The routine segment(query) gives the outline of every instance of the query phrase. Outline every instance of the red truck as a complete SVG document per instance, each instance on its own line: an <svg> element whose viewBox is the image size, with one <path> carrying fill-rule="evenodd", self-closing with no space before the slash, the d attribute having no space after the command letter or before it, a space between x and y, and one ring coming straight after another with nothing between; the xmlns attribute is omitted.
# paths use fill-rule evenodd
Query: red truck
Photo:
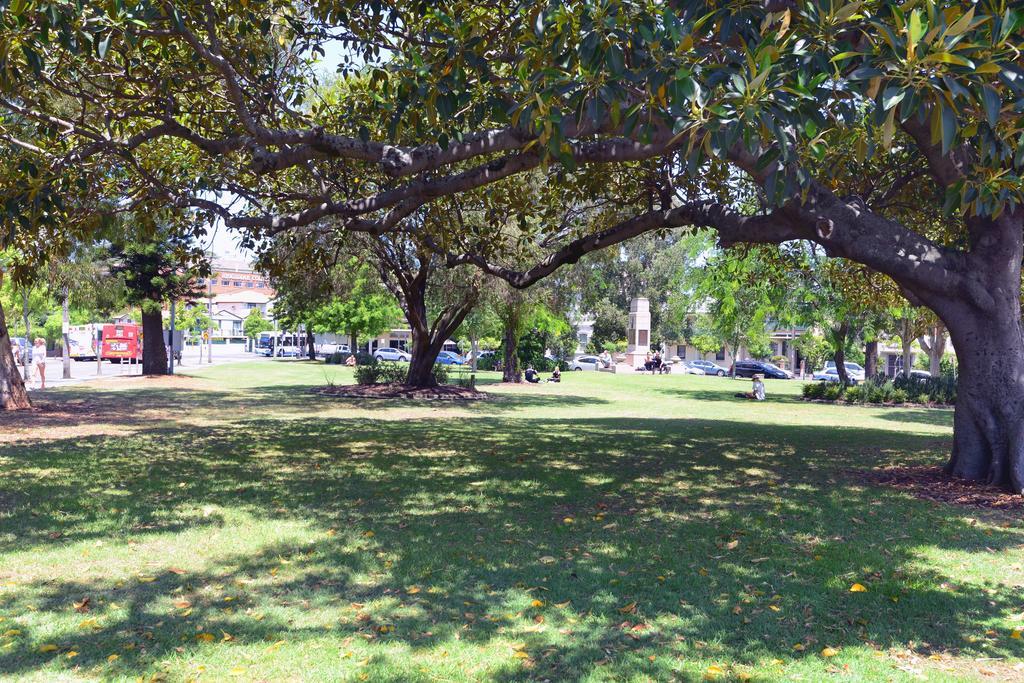
<svg viewBox="0 0 1024 683"><path fill-rule="evenodd" d="M142 358L142 342L141 329L137 324L107 324L103 326L101 358L116 363L120 363L124 361L135 362L140 362Z"/></svg>

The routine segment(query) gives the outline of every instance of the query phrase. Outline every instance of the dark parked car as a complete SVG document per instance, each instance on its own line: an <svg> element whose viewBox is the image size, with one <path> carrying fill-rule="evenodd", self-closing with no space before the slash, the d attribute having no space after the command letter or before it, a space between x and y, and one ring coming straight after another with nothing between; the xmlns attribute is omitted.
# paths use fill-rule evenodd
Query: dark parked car
<svg viewBox="0 0 1024 683"><path fill-rule="evenodd" d="M763 374L766 379L792 379L792 375L786 371L771 363L763 361L745 360L735 362L735 375L738 377L751 377L755 374Z"/></svg>

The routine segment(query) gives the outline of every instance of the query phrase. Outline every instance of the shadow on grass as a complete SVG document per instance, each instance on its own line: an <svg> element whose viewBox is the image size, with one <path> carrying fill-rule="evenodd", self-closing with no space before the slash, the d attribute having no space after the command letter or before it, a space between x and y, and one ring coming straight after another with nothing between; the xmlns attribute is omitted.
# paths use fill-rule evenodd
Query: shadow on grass
<svg viewBox="0 0 1024 683"><path fill-rule="evenodd" d="M879 418L890 421L953 427L953 409L940 408L932 409L923 409L899 407L894 407L878 414Z"/></svg>
<svg viewBox="0 0 1024 683"><path fill-rule="evenodd" d="M41 580L0 595L3 612L63 616L80 597L121 605L90 628L62 636L57 654L30 649L31 632L0 653L0 672L9 676L48 666L105 666L109 652L121 653L108 672L125 675L204 648L196 633L231 634L225 647L313 641L325 635L405 648L375 650L364 670L371 680L427 680L410 663L441 648L517 642L529 658L495 665L486 672L488 680L573 680L597 673L610 678L680 676L676 662L710 657L740 663L796 658L792 645L914 647L923 653L949 651L989 657L1022 656L1021 642L1003 638L971 643L991 622L1020 610L1019 593L998 582L960 583L920 561L925 548L973 554L999 552L1024 542L1019 528L981 529L953 508L920 502L891 491L857 486L843 478L851 463L865 469L894 459L925 462L939 455L917 435L868 429L806 427L692 419L519 419L490 411L573 397L506 394L470 418L393 421L349 419L239 417L223 425L159 427L124 435L38 439L0 448L5 471L0 551L43 552L99 539L114 543L224 523L200 512L207 505L258 518L310 525L309 540L269 544L250 554L213 557L205 568L182 576L162 570L151 583L67 577ZM237 405L309 407L310 396L287 387L243 393L138 390L127 397L136 408L202 412ZM191 614L173 608L173 599L189 600ZM870 586L867 593L848 592L854 581ZM60 658L69 646L80 653L73 662ZM330 627L312 625L309 613L320 616ZM227 613L223 594L235 595Z"/></svg>

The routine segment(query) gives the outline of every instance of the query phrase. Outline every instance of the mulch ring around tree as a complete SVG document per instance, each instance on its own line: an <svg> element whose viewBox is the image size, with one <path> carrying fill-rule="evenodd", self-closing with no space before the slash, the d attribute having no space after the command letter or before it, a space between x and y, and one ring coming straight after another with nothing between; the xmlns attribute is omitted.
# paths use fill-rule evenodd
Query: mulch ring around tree
<svg viewBox="0 0 1024 683"><path fill-rule="evenodd" d="M995 486L953 478L947 476L941 467L929 466L895 466L870 471L863 474L864 478L872 484L887 486L905 491L918 498L962 506L998 510L1024 510L1024 496L1009 493Z"/></svg>
<svg viewBox="0 0 1024 683"><path fill-rule="evenodd" d="M381 399L411 399L437 401L471 401L488 399L489 395L471 388L452 385L440 385L433 387L416 387L400 384L377 384L375 385L335 385L313 389L314 393L330 397L364 399L372 398Z"/></svg>

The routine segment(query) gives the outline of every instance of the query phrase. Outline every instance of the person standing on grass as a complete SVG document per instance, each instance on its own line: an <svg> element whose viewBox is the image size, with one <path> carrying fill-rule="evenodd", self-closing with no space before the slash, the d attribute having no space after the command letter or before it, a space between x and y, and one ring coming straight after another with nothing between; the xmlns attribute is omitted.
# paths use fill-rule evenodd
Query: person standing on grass
<svg viewBox="0 0 1024 683"><path fill-rule="evenodd" d="M32 377L38 375L41 390L45 389L45 374L46 352L46 346L45 339L39 337L35 339L31 357Z"/></svg>

